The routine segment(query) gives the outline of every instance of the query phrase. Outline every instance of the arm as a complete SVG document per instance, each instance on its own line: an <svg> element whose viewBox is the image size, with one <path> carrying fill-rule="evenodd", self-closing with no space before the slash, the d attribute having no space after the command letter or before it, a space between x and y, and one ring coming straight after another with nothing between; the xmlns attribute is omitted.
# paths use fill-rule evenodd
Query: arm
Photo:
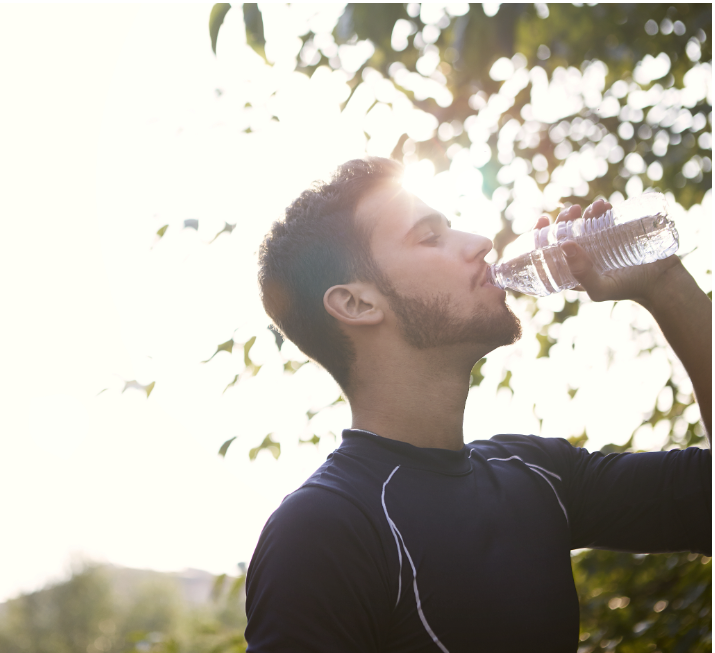
<svg viewBox="0 0 715 653"><path fill-rule="evenodd" d="M708 297L698 286L676 255L651 264L615 271L602 275L595 270L585 251L577 243L569 242L561 245L572 273L581 285L580 289L585 290L594 301L630 299L641 304L653 315L670 345L683 364L691 379L711 448L712 444L712 306ZM587 208L583 217L598 216L610 207L609 203L599 200ZM581 209L576 204L560 214L557 221L572 220L580 217Z"/></svg>
<svg viewBox="0 0 715 653"><path fill-rule="evenodd" d="M693 278L679 260L663 276L661 291L653 293L650 297L638 301L651 312L669 343L683 364L692 381L696 398L707 433L708 440L712 450L712 306L708 297L697 285Z"/></svg>
<svg viewBox="0 0 715 653"><path fill-rule="evenodd" d="M382 634L386 631L394 602L390 589L380 538L365 515L348 500L323 488L303 487L287 497L266 524L248 569L246 606L248 623L245 633L250 653L375 653L381 649Z"/></svg>

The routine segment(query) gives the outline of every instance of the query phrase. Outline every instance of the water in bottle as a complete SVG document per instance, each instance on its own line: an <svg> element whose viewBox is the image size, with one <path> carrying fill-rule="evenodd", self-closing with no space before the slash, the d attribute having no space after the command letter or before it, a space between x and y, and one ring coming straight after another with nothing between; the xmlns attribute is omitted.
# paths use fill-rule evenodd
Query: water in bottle
<svg viewBox="0 0 715 653"><path fill-rule="evenodd" d="M649 263L671 256L678 248L678 234L669 216L666 198L660 193L653 192L628 200L595 218L556 223L520 236L511 247L515 257L489 267L489 281L495 286L537 296L544 296L577 286L578 282L571 274L559 243L569 240L577 242L585 249L594 265L601 273L621 268Z"/></svg>

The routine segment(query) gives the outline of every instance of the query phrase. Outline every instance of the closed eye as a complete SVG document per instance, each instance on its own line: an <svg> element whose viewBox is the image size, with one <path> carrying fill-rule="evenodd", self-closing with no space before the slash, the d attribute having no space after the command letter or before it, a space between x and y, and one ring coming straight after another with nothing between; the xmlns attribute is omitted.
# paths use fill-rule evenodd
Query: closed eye
<svg viewBox="0 0 715 653"><path fill-rule="evenodd" d="M439 234L433 234L427 238L422 240L421 243L422 244L432 245L436 245L439 240L440 236Z"/></svg>
<svg viewBox="0 0 715 653"><path fill-rule="evenodd" d="M446 228L451 228L451 222L445 218L442 214L432 213L421 218L411 227L405 236L405 240L418 234L422 231L428 237L425 239L420 239L419 243L430 243L434 237L434 242L438 241L441 232Z"/></svg>

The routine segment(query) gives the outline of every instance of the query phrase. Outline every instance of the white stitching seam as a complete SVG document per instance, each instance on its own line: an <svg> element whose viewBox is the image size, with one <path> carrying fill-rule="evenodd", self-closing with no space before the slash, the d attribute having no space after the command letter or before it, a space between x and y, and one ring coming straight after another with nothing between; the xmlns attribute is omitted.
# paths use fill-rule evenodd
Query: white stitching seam
<svg viewBox="0 0 715 653"><path fill-rule="evenodd" d="M443 645L429 625L423 612L416 579L416 569L412 559L406 546L402 535L399 530L389 516L386 508L385 499L385 492L386 486L399 467L399 464L392 472L383 485L382 496L382 504L388 523L397 543L397 536L399 536L398 549L398 555L400 562L400 582L397 588L401 587L401 582L402 560L399 543L401 543L411 567L413 574L413 588L415 596L418 613L423 625L427 632L443 653L449 653L448 649ZM398 589L398 603L400 593Z"/></svg>
<svg viewBox="0 0 715 653"><path fill-rule="evenodd" d="M398 606L401 595L401 586L402 564L402 553L396 532L396 528L387 511L385 503L385 490L386 486L399 467L399 465L394 468L392 472L384 483L382 491L382 503L383 509L392 533L396 543L398 555L399 563L398 590L395 608Z"/></svg>
<svg viewBox="0 0 715 653"><path fill-rule="evenodd" d="M536 469L534 469L530 466L530 470L542 477L550 486L554 493L567 521L567 525L569 525L569 521L568 517L567 512L556 491L552 483L546 476Z"/></svg>
<svg viewBox="0 0 715 653"><path fill-rule="evenodd" d="M522 462L532 471L536 473L544 479L549 485L554 493L568 523L570 525L567 512L554 486L548 478L540 472L544 472L561 481L562 480L560 476L535 464L527 463L519 456L514 455L508 458L491 458L486 461L507 461L516 459Z"/></svg>

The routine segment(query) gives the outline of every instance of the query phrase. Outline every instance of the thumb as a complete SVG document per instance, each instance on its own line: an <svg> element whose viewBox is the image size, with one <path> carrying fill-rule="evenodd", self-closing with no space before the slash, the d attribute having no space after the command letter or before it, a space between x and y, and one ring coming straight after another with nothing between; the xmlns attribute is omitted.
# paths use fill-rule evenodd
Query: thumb
<svg viewBox="0 0 715 653"><path fill-rule="evenodd" d="M571 272L574 277L587 292L596 291L601 285L602 279L585 250L579 245L572 241L562 242L560 246Z"/></svg>

